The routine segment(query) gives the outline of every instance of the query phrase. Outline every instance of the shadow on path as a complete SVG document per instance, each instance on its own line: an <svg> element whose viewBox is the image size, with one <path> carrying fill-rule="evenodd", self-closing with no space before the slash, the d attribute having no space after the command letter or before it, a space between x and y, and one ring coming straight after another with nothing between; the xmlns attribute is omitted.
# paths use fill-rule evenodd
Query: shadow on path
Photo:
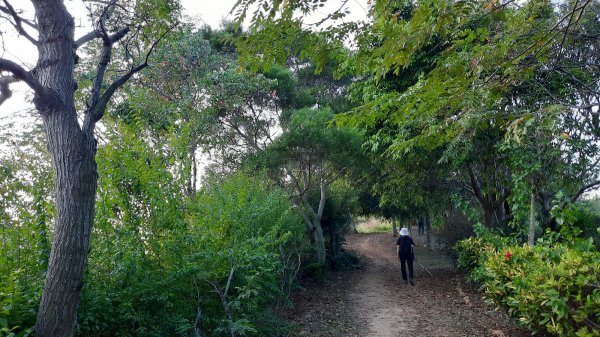
<svg viewBox="0 0 600 337"><path fill-rule="evenodd" d="M513 337L532 336L526 331L516 327L503 313L484 303L480 294L463 280L463 276L455 270L450 259L440 252L431 252L424 248L422 238L413 235L417 247L415 253L416 260L430 271L432 276L415 263L415 286L404 284L401 280L395 245L396 239L388 233L379 234L362 234L350 235L347 239L347 248L356 252L365 261L366 268L347 294L354 308L351 314L354 322L363 322L365 326L363 337L405 337L480 336Z"/></svg>
<svg viewBox="0 0 600 337"><path fill-rule="evenodd" d="M453 267L451 259L439 252L431 252L423 247L424 237L413 236L417 245L416 260L432 272L432 276L415 263L415 286L404 284L401 280L395 245L396 239L389 233L348 235L346 248L360 255L364 265L362 270L346 271L332 274L327 282L317 283L305 280L302 290L293 295L294 308L282 313L284 317L294 322L297 328L289 336L332 337L517 337L531 336L528 332L516 326L502 311L485 304L480 293L472 286L466 283L462 274Z"/></svg>

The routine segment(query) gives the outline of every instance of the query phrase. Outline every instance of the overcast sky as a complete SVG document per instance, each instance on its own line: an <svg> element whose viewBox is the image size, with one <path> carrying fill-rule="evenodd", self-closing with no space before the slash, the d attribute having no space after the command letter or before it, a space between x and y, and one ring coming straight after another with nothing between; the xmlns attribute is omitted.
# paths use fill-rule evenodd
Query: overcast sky
<svg viewBox="0 0 600 337"><path fill-rule="evenodd" d="M180 0L184 8L184 15L191 17L200 26L205 23L217 29L223 19L234 19L228 14L237 0ZM3 34L3 43L0 47L0 57L10 59L19 63L24 64L30 68L35 64L37 57L37 51L25 38L18 38L13 34ZM17 83L11 86L13 97L6 101L0 107L0 125L4 124L14 116L32 108L27 98L30 94L28 88L22 83ZM84 21L85 9L81 0L65 0L65 4L75 18L76 24L84 26L76 30L76 37L85 34L89 29ZM351 9L353 17L364 18L367 0L352 0L347 3ZM343 0L329 0L326 7L321 11L322 15L333 9L337 9ZM13 5L18 8L31 3L23 0L12 0ZM0 32L12 31L6 22L0 20ZM25 16L32 17L32 10L24 8L30 15Z"/></svg>
<svg viewBox="0 0 600 337"><path fill-rule="evenodd" d="M181 0L184 10L185 15L195 18L197 22L201 25L205 23L217 29L223 18L233 19L228 14L237 0ZM0 57L9 59L32 67L37 57L37 53L34 46L24 39L19 39L13 34L5 34L3 43L0 47ZM29 92L27 86L22 83L18 83L11 86L13 93L12 97L0 106L0 125L6 123L10 117L31 108L31 104L27 102L27 96ZM81 1L66 0L65 3L76 20L77 24L80 24L85 12ZM30 2L21 0L15 0L11 2L17 7ZM0 21L0 31L6 32L8 27L6 22ZM86 32L86 27L79 29L76 33L76 37L82 35Z"/></svg>

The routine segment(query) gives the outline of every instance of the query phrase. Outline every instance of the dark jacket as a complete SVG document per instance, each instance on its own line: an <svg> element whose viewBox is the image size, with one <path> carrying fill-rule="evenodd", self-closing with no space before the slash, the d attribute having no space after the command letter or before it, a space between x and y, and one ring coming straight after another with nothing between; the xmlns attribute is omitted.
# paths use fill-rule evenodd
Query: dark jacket
<svg viewBox="0 0 600 337"><path fill-rule="evenodd" d="M409 236L405 236L400 236L397 240L397 241L396 245L399 246L398 255L399 258L406 259L410 258L412 259L414 258L413 249L414 243L413 239Z"/></svg>

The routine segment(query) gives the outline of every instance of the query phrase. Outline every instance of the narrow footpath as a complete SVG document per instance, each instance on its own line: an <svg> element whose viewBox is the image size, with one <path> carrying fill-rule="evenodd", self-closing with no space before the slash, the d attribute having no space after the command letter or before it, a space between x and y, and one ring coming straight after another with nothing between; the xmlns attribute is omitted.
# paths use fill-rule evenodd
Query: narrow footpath
<svg viewBox="0 0 600 337"><path fill-rule="evenodd" d="M335 274L329 282L304 285L304 289L293 300L298 304L287 316L297 323L296 336L326 337L464 337L522 337L531 335L511 322L505 314L484 302L480 293L471 285L466 283L463 275L454 268L451 260L441 253L428 251L424 246L425 236L412 235L416 245L416 261L426 268L432 275L415 262L415 286L404 284L400 278L399 266L395 253L395 238L389 233L349 235L346 248L357 253L363 261L363 269Z"/></svg>

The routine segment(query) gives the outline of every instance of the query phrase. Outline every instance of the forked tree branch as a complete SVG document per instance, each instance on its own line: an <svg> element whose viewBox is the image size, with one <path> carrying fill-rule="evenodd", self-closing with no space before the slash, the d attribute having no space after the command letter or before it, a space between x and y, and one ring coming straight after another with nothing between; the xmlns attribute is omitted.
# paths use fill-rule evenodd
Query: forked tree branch
<svg viewBox="0 0 600 337"><path fill-rule="evenodd" d="M111 84L100 98L95 109L92 112L95 122L102 118L105 109L108 102L116 91L119 88L129 80L132 76L148 66L149 58L160 41L173 29L179 24L175 22L175 24L165 31L151 46L147 53L143 62L132 68L124 75ZM113 43L118 40L114 40ZM124 32L123 36L126 34Z"/></svg>
<svg viewBox="0 0 600 337"><path fill-rule="evenodd" d="M85 117L83 125L84 130L89 133L93 132L94 126L103 116L107 106L110 100L116 91L129 80L132 76L148 66L149 58L160 41L178 25L178 22L170 27L152 44L145 57L143 62L133 67L125 74L113 82L100 97L99 90L102 84L102 79L109 60L106 60L106 64L103 64L104 60L99 64L98 69L99 74L97 74L96 80L92 89L92 96L89 102L88 112ZM106 48L112 48L112 44L118 41L127 34L129 28L124 28L110 37L102 36L105 41L103 56L105 58L107 52L109 58L111 50Z"/></svg>

